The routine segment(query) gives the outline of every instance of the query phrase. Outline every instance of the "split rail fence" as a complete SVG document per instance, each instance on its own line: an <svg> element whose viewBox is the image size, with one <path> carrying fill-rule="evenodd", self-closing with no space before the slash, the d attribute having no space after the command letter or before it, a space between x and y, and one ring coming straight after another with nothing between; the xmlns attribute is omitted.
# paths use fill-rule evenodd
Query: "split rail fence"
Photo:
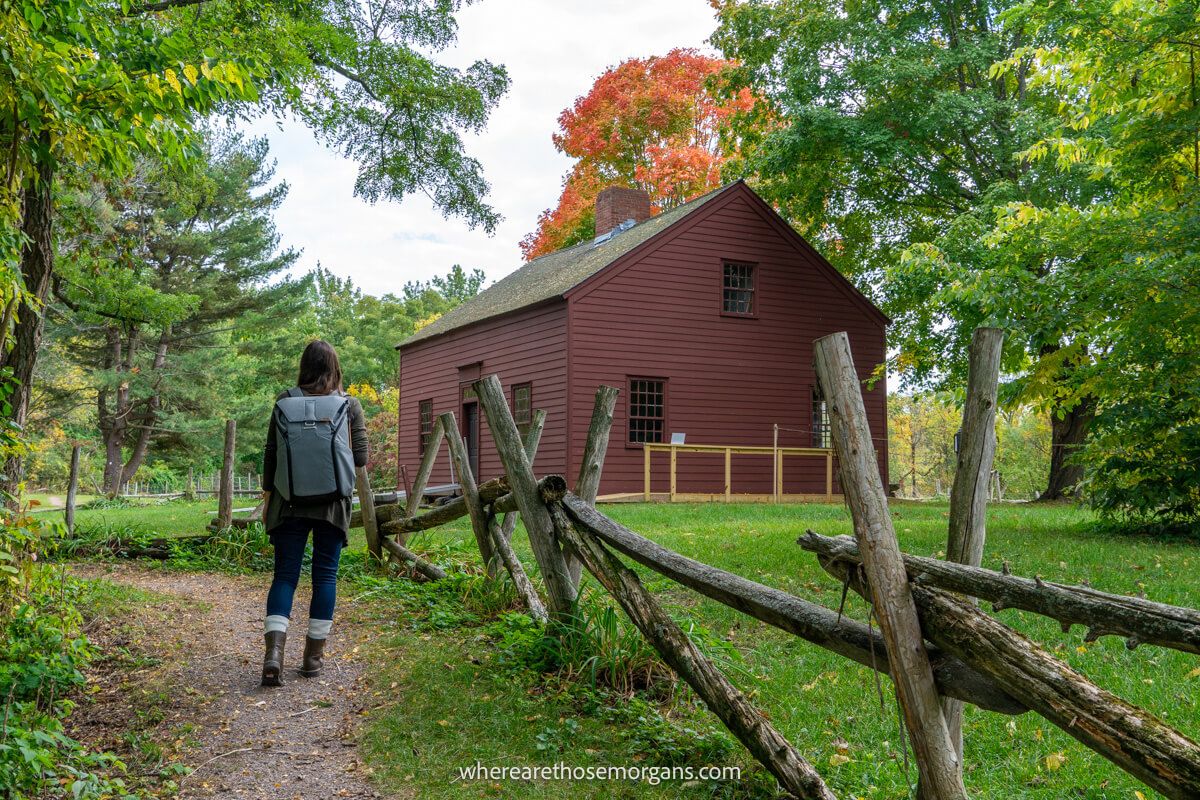
<svg viewBox="0 0 1200 800"><path fill-rule="evenodd" d="M1168 798L1200 798L1200 745L1156 717L1101 688L1044 649L978 607L976 598L1054 618L1066 632L1074 624L1088 626L1087 638L1122 636L1130 648L1143 644L1200 653L1200 611L981 569L987 487L995 445L994 426L1001 331L981 328L972 342L963 439L952 498L946 562L900 552L875 458L847 335L838 333L815 342L818 378L829 404L841 486L854 523L855 537L828 537L801 531L798 541L837 581L870 601L878 629L799 596L688 558L613 521L594 508L618 390L600 386L577 481L570 491L561 475L536 477L531 467L546 416L540 412L523 440L496 375L473 384L505 470L505 477L478 483L453 414L440 415L405 504L366 502L363 506L369 549L410 565L421 579L440 580L446 571L407 547L409 535L467 516L489 576L507 572L532 618L569 623L584 568L609 592L662 658L793 797L831 799L834 795L815 768L689 638L623 557L745 614L892 678L919 772L921 797L945 800L967 797L962 775L961 704L1010 716L1033 711ZM461 484L462 496L422 511L419 504L444 439ZM523 519L543 584L540 592L511 546L518 514Z"/></svg>

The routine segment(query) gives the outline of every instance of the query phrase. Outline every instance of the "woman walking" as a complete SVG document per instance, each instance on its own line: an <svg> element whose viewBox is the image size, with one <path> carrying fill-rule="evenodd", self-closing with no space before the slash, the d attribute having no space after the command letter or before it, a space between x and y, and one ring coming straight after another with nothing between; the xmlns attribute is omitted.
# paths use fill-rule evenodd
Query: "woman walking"
<svg viewBox="0 0 1200 800"><path fill-rule="evenodd" d="M265 624L265 653L262 671L262 686L281 686L286 636L308 536L312 532L313 552L311 564L312 596L300 676L315 677L322 671L324 646L331 629L336 598L336 580L341 549L347 544L355 468L367 465L368 447L362 407L357 399L344 395L340 365L334 347L318 339L308 345L301 356L297 387L279 394L271 421L264 454L264 479L265 525L274 548L274 576L267 598Z"/></svg>

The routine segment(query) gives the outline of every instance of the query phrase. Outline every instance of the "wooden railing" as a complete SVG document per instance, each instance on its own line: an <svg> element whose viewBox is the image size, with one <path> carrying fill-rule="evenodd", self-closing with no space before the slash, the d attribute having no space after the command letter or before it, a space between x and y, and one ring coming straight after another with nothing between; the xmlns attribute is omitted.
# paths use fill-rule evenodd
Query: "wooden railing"
<svg viewBox="0 0 1200 800"><path fill-rule="evenodd" d="M833 501L833 448L746 446L694 444L646 443L644 447L644 500L649 502L651 498L651 457L654 452L666 452L670 454L669 498L673 503L679 495L677 488L678 453L724 453L724 502L732 502L734 496L732 490L732 455L771 455L773 460L773 477L771 498L773 502L780 502L784 496L783 464L785 456L823 457L825 461L825 497L827 501Z"/></svg>

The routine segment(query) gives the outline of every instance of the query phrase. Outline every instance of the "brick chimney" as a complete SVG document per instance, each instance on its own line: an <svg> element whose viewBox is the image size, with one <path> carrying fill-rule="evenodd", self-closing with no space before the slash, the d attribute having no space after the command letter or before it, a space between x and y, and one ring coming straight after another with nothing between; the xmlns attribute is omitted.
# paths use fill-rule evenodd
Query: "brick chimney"
<svg viewBox="0 0 1200 800"><path fill-rule="evenodd" d="M650 199L646 191L618 186L610 186L600 192L595 202L595 235L600 238L628 220L632 220L636 223L650 218Z"/></svg>

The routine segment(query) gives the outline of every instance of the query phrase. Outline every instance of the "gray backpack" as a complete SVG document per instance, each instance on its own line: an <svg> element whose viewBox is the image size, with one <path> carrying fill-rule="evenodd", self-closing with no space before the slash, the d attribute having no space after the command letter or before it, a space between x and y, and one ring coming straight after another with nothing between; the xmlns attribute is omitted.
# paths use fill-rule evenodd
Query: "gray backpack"
<svg viewBox="0 0 1200 800"><path fill-rule="evenodd" d="M298 504L318 504L352 497L355 487L355 468L349 433L349 402L344 394L305 396L298 387L288 390L288 396L277 400L273 417L279 450L274 485L285 500Z"/></svg>

